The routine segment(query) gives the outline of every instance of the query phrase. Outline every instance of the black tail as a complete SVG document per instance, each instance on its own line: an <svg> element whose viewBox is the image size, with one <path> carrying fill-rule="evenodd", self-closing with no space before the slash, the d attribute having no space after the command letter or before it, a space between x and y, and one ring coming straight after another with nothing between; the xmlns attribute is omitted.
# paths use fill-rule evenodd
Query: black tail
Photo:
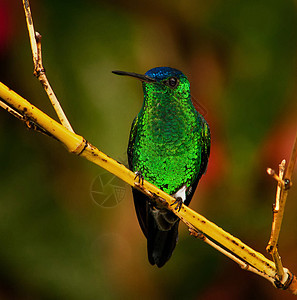
<svg viewBox="0 0 297 300"><path fill-rule="evenodd" d="M179 221L176 222L171 229L167 231L163 231L159 230L155 220L151 220L154 222L154 229L150 228L148 232L147 244L148 256L149 261L152 265L156 264L159 268L163 266L170 258L176 245L178 237L178 229Z"/></svg>
<svg viewBox="0 0 297 300"><path fill-rule="evenodd" d="M136 189L132 189L135 207L136 212L139 223L143 232L147 239L147 243L148 257L150 263L159 267L161 267L169 260L176 245L178 237L178 230L179 220L173 213L169 211L159 217L159 227L153 212L153 210L150 206L148 197ZM160 227L165 229L161 231Z"/></svg>

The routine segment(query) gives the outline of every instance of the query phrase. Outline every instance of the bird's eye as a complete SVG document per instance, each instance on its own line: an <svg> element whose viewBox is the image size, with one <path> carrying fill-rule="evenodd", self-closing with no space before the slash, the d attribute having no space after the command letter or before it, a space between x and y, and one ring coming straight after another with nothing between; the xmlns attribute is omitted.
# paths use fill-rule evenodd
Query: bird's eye
<svg viewBox="0 0 297 300"><path fill-rule="evenodd" d="M172 88L175 88L178 84L178 79L175 77L170 77L167 81L166 83L168 83L166 84Z"/></svg>

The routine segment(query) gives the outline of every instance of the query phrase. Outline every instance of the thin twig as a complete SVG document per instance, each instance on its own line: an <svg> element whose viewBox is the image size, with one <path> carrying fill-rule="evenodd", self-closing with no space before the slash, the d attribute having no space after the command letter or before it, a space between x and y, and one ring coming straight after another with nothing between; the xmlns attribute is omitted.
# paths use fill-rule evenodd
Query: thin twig
<svg viewBox="0 0 297 300"><path fill-rule="evenodd" d="M276 196L274 211L274 216L272 229L270 239L267 248L267 250L270 254L276 246L278 241L284 211L286 200L288 193L289 189L292 185L291 179L295 164L297 155L297 134L296 136L288 165L287 171L285 172L285 160L282 161L279 167L279 176L276 176L275 171L270 169L267 170L269 175L273 176L278 182ZM284 179L284 174L286 175Z"/></svg>
<svg viewBox="0 0 297 300"><path fill-rule="evenodd" d="M285 274L284 269L282 264L280 254L279 256L278 248L276 247L274 247L273 251L271 253L273 260L275 263L277 276L279 281L282 283L283 283L288 279L285 276Z"/></svg>
<svg viewBox="0 0 297 300"><path fill-rule="evenodd" d="M279 177L273 169L269 168L267 168L267 174L271 176L278 182L278 186L283 187L285 187L285 183L284 180Z"/></svg>
<svg viewBox="0 0 297 300"><path fill-rule="evenodd" d="M282 161L279 165L279 173L277 177L275 171L270 169L271 171L267 173L274 177L278 181L277 188L275 202L273 210L273 218L271 232L270 239L266 248L267 252L271 254L276 267L277 276L279 281L283 283L287 280L278 250L277 245L279 237L283 216L285 207L281 196L283 190L285 186L283 178L284 176L286 160L282 160Z"/></svg>
<svg viewBox="0 0 297 300"><path fill-rule="evenodd" d="M289 161L288 168L285 174L285 166L286 162L284 159L279 166L279 175L277 176L275 171L269 168L267 169L267 173L273 177L278 182L274 207L273 212L273 219L271 233L270 238L268 244L266 248L267 252L271 254L273 259L275 263L277 274L278 280L283 284L287 280L278 250L277 246L283 218L288 191L292 184L291 180L296 160L297 154L297 134L296 136ZM283 175L286 174L286 176Z"/></svg>
<svg viewBox="0 0 297 300"><path fill-rule="evenodd" d="M2 101L0 99L0 106L10 113L17 118L22 121L24 121L24 116L18 112L14 109L12 108L8 105Z"/></svg>
<svg viewBox="0 0 297 300"><path fill-rule="evenodd" d="M72 127L65 114L46 76L42 61L41 42L41 35L34 30L33 20L30 8L29 0L23 0L23 4L26 18L27 26L29 34L34 66L34 74L38 79L41 83L49 98L54 109L55 110L62 125L70 131L74 132Z"/></svg>
<svg viewBox="0 0 297 300"><path fill-rule="evenodd" d="M253 267L249 264L243 261L234 255L230 252L221 247L212 241L208 238L204 236L203 241L205 242L235 262L243 269L254 273L258 275L263 277L269 281L273 284L274 284L275 280L273 277L269 276L264 273L259 271L255 268Z"/></svg>
<svg viewBox="0 0 297 300"><path fill-rule="evenodd" d="M0 100L0 107L4 108L7 111L15 117L24 122L24 123L28 129L33 129L33 130L51 137L55 138L55 137L43 128L39 126L32 120L27 117L25 112L20 113L15 109L11 107L4 102Z"/></svg>
<svg viewBox="0 0 297 300"><path fill-rule="evenodd" d="M25 13L27 26L30 38L31 50L32 50L33 60L34 66L36 66L38 59L38 54L37 45L35 39L35 33L32 16L31 13L29 2L29 0L23 0L23 4Z"/></svg>
<svg viewBox="0 0 297 300"><path fill-rule="evenodd" d="M259 271L246 262L244 261L240 258L234 255L229 251L220 246L207 237L202 233L196 230L192 225L187 222L183 222L188 226L190 234L191 235L197 238L198 238L226 256L230 259L237 263L243 270L246 270L254 273L265 278L273 284L275 283L275 278L267 275L264 273Z"/></svg>
<svg viewBox="0 0 297 300"><path fill-rule="evenodd" d="M285 186L286 185L279 182L278 181L276 196L276 200L275 204L274 211L278 212L280 208L280 203L282 187L283 189ZM284 159L279 165L279 177L282 182L283 182L284 174L285 170L286 160Z"/></svg>
<svg viewBox="0 0 297 300"><path fill-rule="evenodd" d="M284 160L280 163L279 168L279 174L276 179L278 183L277 188L275 202L273 210L273 219L271 232L270 239L268 243L267 250L270 253L274 252L277 245L278 240L280 231L281 225L282 216L284 211L284 207L280 205L281 201L281 196L282 190L284 187L283 182L283 178L285 169L285 165L286 161ZM269 173L271 175L275 178L276 176L275 171Z"/></svg>

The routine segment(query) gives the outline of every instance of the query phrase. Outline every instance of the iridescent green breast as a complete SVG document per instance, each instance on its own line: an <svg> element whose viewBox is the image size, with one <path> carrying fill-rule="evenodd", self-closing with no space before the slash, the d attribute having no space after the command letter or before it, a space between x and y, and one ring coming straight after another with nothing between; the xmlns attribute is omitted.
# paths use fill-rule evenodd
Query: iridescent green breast
<svg viewBox="0 0 297 300"><path fill-rule="evenodd" d="M174 193L185 184L189 188L197 178L201 167L202 137L202 133L204 129L204 124L202 119L189 100L174 106L172 100L169 106L166 100L155 106L150 107L143 107L137 118L133 146L133 151L131 160L133 171L141 171L145 179L170 194Z"/></svg>

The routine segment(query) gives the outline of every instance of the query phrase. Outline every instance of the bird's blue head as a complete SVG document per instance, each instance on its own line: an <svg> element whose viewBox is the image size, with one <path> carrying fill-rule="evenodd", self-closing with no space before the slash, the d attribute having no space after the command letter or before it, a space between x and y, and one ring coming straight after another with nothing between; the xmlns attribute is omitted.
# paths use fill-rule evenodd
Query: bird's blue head
<svg viewBox="0 0 297 300"><path fill-rule="evenodd" d="M152 69L151 69L145 73L145 75L157 81L162 81L171 77L175 77L178 78L185 75L182 72L176 69L169 67L157 67Z"/></svg>
<svg viewBox="0 0 297 300"><path fill-rule="evenodd" d="M152 99L157 99L158 101L162 101L162 99L174 99L182 101L190 101L190 84L186 76L180 71L176 69L168 67L156 67L148 71L143 75L140 74L121 71L113 71L113 73L120 75L127 75L141 80L143 85L144 95L145 100Z"/></svg>

